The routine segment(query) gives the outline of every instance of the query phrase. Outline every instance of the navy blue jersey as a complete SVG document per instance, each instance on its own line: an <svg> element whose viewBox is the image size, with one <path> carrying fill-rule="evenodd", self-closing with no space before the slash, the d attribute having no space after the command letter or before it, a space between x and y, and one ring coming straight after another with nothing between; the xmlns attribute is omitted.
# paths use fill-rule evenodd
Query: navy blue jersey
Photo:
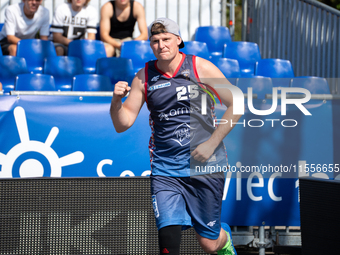
<svg viewBox="0 0 340 255"><path fill-rule="evenodd" d="M178 177L186 177L192 175L199 163L190 157L191 152L200 144L209 139L214 129L213 121L214 115L214 106L212 100L201 87L195 64L196 57L192 55L186 55L182 53L182 59L172 78L157 68L157 60L146 63L145 70L145 97L150 113L150 125L152 132L149 146L152 175L158 175ZM204 166L211 164L226 163L226 155L223 142L217 148L212 156ZM207 101L206 114L202 114L201 104L202 98Z"/></svg>

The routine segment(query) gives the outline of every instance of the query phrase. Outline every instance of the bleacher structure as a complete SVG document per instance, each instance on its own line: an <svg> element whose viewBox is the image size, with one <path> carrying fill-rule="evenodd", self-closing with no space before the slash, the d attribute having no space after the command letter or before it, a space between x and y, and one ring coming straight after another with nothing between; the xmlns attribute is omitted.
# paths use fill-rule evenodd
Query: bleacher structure
<svg viewBox="0 0 340 255"><path fill-rule="evenodd" d="M152 1L139 1L146 7L148 24L156 17L164 16L174 19L179 23L186 46L183 50L186 54L194 54L210 60L215 63L230 81L241 89L243 93L247 93L247 88L251 87L258 98L266 100L274 87L304 87L314 94L314 99L331 100L339 99L339 83L337 79L340 72L340 21L340 12L312 0L243 0L242 42L233 41L234 26L226 27L226 7L230 8L230 19L234 20L235 0L225 1L206 0L202 1ZM115 82L122 79L131 82L133 75L143 66L143 62L154 59L147 42L125 42L122 47L122 58L106 58L103 45L100 41L86 42L81 40L70 45L68 57L56 57L52 48L46 56L37 59L37 51L32 58L32 52L18 45L18 57L0 56L0 80L3 84L4 91L0 92L1 98L12 94L20 96L20 90L32 90L32 88L20 88L15 85L28 77L33 80L37 90L45 91L54 90L56 95L67 95L56 91L63 91L69 93L83 91L112 91ZM299 227L281 226L267 226L264 222L263 226L232 226L234 245L258 248L260 255L264 255L265 249L283 246L301 246L301 233ZM49 89L39 88L40 77L49 78L51 85ZM22 211L21 216L29 215L29 221L39 220L30 212ZM32 43L41 44L41 40L27 40L27 44ZM4 182L2 189L12 188L10 183ZM53 1L53 6L48 6L52 13L57 3ZM108 67L116 65L118 71L114 72ZM88 88L84 81L85 77L90 77ZM47 229L51 227L48 219L44 219ZM9 248L5 244L1 244L5 253ZM34 247L27 247L29 251L36 251ZM0 12L0 20L3 20L3 12ZM97 8L101 5L105 2L99 2ZM87 55L80 52L92 52ZM29 72L41 74L35 76ZM33 229L26 230L31 234ZM2 8L5 5L0 1ZM44 2L45 6L51 4ZM87 50L80 51L82 47ZM63 183L67 189L67 183ZM39 201L33 201L38 205Z"/></svg>
<svg viewBox="0 0 340 255"><path fill-rule="evenodd" d="M289 60L292 64L294 70L295 76L314 76L327 78L331 81L329 85L332 94L339 94L338 84L334 78L338 78L340 71L340 53L339 49L340 27L340 11L325 5L318 1L312 0L301 0L297 1L285 0L244 0L242 8L243 13L242 30L242 40L257 43L261 53L262 58L276 58Z"/></svg>

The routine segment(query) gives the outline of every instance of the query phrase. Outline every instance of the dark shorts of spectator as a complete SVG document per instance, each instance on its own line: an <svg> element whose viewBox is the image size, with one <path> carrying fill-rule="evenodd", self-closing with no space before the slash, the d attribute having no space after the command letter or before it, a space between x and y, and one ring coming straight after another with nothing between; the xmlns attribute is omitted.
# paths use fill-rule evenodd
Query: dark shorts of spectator
<svg viewBox="0 0 340 255"><path fill-rule="evenodd" d="M11 44L12 43L9 43L6 37L4 38L0 41L0 44L3 55L9 55L9 51L8 49Z"/></svg>

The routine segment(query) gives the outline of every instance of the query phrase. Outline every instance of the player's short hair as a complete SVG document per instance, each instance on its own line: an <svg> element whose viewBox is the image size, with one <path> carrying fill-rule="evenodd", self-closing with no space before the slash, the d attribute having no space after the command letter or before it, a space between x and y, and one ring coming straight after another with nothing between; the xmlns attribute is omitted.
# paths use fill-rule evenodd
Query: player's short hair
<svg viewBox="0 0 340 255"><path fill-rule="evenodd" d="M162 33L166 33L168 32L166 28L163 24L159 23L154 23L151 28L151 31L152 35Z"/></svg>
<svg viewBox="0 0 340 255"><path fill-rule="evenodd" d="M87 4L92 0L86 0L86 1L84 5L85 6L89 5ZM67 0L67 2L72 4L72 0Z"/></svg>

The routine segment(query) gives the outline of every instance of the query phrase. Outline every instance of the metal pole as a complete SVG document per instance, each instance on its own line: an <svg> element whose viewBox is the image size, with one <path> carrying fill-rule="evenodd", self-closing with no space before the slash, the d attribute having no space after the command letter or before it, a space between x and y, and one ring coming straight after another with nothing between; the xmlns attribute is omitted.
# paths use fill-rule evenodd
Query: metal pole
<svg viewBox="0 0 340 255"><path fill-rule="evenodd" d="M158 1L156 0L155 3L155 17L157 20L158 16Z"/></svg>
<svg viewBox="0 0 340 255"><path fill-rule="evenodd" d="M166 0L166 17L169 18L169 0Z"/></svg>
<svg viewBox="0 0 340 255"><path fill-rule="evenodd" d="M248 0L243 0L242 3L242 18L241 39L242 41L246 41L247 26L248 6Z"/></svg>
<svg viewBox="0 0 340 255"><path fill-rule="evenodd" d="M201 14L202 10L202 0L200 0L199 3L199 26L201 26L202 20L202 12Z"/></svg>
<svg viewBox="0 0 340 255"><path fill-rule="evenodd" d="M226 17L226 9L227 7L226 0L222 0L221 5L221 26L227 26Z"/></svg>
<svg viewBox="0 0 340 255"><path fill-rule="evenodd" d="M188 37L190 41L191 39L190 23L191 17L190 18L191 14L190 16L191 10L191 0L189 0L188 3L188 22L189 20L188 25Z"/></svg>
<svg viewBox="0 0 340 255"><path fill-rule="evenodd" d="M230 16L230 20L231 18L232 23L230 27L230 31L232 39L233 40L234 40L235 32L235 0L232 0L231 5Z"/></svg>
<svg viewBox="0 0 340 255"><path fill-rule="evenodd" d="M259 255L265 255L265 231L264 226L260 226L259 229Z"/></svg>
<svg viewBox="0 0 340 255"><path fill-rule="evenodd" d="M213 25L213 17L212 19L213 15L213 10L212 12L213 8L213 3L212 2L214 1L210 0L210 26Z"/></svg>
<svg viewBox="0 0 340 255"><path fill-rule="evenodd" d="M177 23L180 27L180 2L181 1L177 0Z"/></svg>

